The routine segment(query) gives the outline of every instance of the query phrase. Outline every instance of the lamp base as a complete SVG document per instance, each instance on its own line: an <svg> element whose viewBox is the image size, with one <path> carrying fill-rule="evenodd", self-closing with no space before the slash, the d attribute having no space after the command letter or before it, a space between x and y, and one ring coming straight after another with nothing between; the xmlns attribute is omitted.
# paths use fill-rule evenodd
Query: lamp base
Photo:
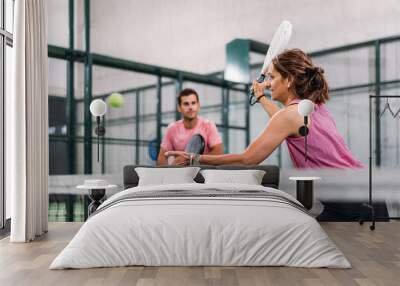
<svg viewBox="0 0 400 286"><path fill-rule="evenodd" d="M89 205L88 208L88 214L89 216L97 210L101 203L100 201L104 198L106 189L90 189L89 192L89 196L92 201Z"/></svg>

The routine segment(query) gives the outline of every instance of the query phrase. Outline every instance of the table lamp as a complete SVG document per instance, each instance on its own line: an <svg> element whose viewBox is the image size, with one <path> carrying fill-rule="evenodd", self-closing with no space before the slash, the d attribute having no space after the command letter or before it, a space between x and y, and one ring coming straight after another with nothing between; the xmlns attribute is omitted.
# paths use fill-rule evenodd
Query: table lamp
<svg viewBox="0 0 400 286"><path fill-rule="evenodd" d="M96 117L96 121L97 125L95 131L96 135L98 136L97 139L97 160L99 163L99 137L104 135L105 133L105 127L100 125L101 121L101 116L102 116L106 113L107 109L106 103L102 100L100 99L96 99L91 102L90 107L90 111L92 115Z"/></svg>
<svg viewBox="0 0 400 286"><path fill-rule="evenodd" d="M312 113L314 108L314 103L310 100L306 99L299 101L298 108L298 113L302 116L304 117L304 125L299 128L299 132L305 139L305 161L307 161L307 136L309 132L309 130L307 126L308 124L308 116Z"/></svg>

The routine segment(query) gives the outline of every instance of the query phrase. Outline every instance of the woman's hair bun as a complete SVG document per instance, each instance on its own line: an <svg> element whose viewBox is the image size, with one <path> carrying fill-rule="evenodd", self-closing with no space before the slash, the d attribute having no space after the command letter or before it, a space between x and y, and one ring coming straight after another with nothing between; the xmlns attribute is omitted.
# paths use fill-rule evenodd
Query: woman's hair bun
<svg viewBox="0 0 400 286"><path fill-rule="evenodd" d="M323 74L324 72L323 68L315 66L311 67L307 67L305 70L308 76L311 77L312 77L317 73Z"/></svg>

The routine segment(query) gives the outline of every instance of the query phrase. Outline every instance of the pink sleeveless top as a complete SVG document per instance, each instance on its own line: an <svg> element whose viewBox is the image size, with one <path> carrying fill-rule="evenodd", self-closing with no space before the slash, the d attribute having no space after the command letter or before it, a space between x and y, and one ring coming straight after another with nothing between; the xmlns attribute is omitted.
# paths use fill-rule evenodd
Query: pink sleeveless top
<svg viewBox="0 0 400 286"><path fill-rule="evenodd" d="M297 168L362 168L363 166L359 161L354 158L337 129L334 119L326 108L324 104L314 105L314 110L311 114L311 120L309 128L309 133L307 137L307 143L308 147L307 154L307 161L305 161L304 152L304 145L305 147L304 137L294 137L290 136L286 138L286 141L293 164ZM297 99L292 101L289 105L297 104L301 100Z"/></svg>

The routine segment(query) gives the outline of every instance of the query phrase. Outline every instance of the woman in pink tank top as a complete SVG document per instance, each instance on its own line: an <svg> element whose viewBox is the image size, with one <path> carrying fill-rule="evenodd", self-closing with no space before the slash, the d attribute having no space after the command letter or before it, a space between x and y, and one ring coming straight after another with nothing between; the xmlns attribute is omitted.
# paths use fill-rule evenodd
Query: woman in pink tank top
<svg viewBox="0 0 400 286"><path fill-rule="evenodd" d="M184 166L194 159L200 163L214 165L234 164L253 165L258 164L267 158L282 142L286 141L293 164L297 168L359 168L363 165L354 158L337 129L333 118L324 105L329 99L328 86L323 69L314 65L309 57L302 51L298 49L291 49L283 52L273 59L272 63L268 68L266 81L262 83L253 82L253 88L258 101L271 118L264 130L247 148L242 154L207 155L196 155L178 151L166 152L166 156L174 155L180 157L175 161ZM303 124L303 117L297 112L297 103L303 99L310 99L315 105L314 111L309 117L309 124L307 161L305 159L304 137L299 134L299 129ZM265 89L270 89L272 99L284 104L284 108L280 108L272 101L266 98L264 94Z"/></svg>

